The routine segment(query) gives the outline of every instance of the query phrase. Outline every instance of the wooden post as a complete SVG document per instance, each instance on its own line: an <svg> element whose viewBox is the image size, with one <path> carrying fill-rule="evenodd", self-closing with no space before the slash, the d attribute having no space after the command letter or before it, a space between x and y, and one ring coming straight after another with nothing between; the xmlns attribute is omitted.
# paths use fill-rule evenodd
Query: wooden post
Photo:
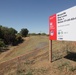
<svg viewBox="0 0 76 75"><path fill-rule="evenodd" d="M53 63L52 62L52 40L49 40L49 62Z"/></svg>

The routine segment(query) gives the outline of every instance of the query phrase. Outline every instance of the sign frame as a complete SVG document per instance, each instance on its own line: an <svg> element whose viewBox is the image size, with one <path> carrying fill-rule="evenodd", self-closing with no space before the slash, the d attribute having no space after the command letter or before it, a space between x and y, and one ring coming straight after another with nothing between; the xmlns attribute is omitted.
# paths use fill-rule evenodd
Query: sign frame
<svg viewBox="0 0 76 75"><path fill-rule="evenodd" d="M74 36L74 34L76 29L74 29L75 27L73 27L75 24L72 26L72 23L76 23L76 11L75 10L76 10L76 6L70 8L61 12L60 12L49 17L49 60L52 63L52 40L60 40L60 41L76 41L76 35ZM64 28L66 28L66 32ZM75 38L72 38L73 36L75 37ZM68 15L69 13L70 15ZM72 36L71 34L73 34ZM71 11L73 11L71 12ZM72 13L72 12L74 12ZM73 14L73 13L75 13ZM75 14L75 16L74 15ZM66 33L64 34L64 33ZM75 12L74 11L75 11ZM70 17L71 16L71 17ZM71 27L72 27L72 28ZM63 29L62 29L63 28ZM73 28L73 29L72 29ZM66 36L65 35L66 35ZM69 35L69 36L68 36ZM64 36L65 36L65 37Z"/></svg>

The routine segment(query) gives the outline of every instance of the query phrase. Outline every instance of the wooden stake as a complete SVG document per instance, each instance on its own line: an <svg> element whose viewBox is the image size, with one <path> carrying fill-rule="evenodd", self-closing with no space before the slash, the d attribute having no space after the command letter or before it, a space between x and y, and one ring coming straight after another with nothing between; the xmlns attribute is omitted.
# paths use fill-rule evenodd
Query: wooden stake
<svg viewBox="0 0 76 75"><path fill-rule="evenodd" d="M49 62L53 63L52 62L52 40L49 40Z"/></svg>

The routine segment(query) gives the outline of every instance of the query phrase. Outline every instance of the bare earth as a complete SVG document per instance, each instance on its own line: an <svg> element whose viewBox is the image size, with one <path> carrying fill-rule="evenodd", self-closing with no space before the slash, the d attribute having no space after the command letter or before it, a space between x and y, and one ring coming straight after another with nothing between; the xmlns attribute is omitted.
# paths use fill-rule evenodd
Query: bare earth
<svg viewBox="0 0 76 75"><path fill-rule="evenodd" d="M23 39L26 40L21 44L20 44L17 46L9 48L11 49L1 54L0 55L1 59L0 57L0 75L76 75L76 53L75 55L76 49L76 44L75 42L71 42L57 41L53 41L53 52L52 52L53 54L52 59L53 57L52 61L54 62L50 63L49 60L49 41L47 36L33 36L29 37Z"/></svg>

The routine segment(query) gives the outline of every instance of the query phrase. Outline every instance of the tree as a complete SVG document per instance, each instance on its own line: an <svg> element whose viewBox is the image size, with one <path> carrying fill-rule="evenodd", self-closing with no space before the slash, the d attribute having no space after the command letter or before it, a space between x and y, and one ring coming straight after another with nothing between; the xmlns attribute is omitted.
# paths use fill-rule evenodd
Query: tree
<svg viewBox="0 0 76 75"><path fill-rule="evenodd" d="M3 46L4 44L7 45L16 45L22 42L23 40L21 35L16 33L18 32L13 28L3 27L5 26L0 25L0 37L1 41L0 42L0 46ZM26 28L26 34L28 30Z"/></svg>
<svg viewBox="0 0 76 75"><path fill-rule="evenodd" d="M0 39L0 47L4 47L5 46L4 42Z"/></svg>
<svg viewBox="0 0 76 75"><path fill-rule="evenodd" d="M17 41L16 42L16 37L17 31L13 28L9 28L10 38L9 39L11 44L14 45Z"/></svg>
<svg viewBox="0 0 76 75"><path fill-rule="evenodd" d="M5 43L0 39L0 53L3 49L4 46L5 48Z"/></svg>
<svg viewBox="0 0 76 75"><path fill-rule="evenodd" d="M26 37L27 36L29 31L27 30L29 29L23 28L22 28L20 32L20 35L21 33L22 37Z"/></svg>
<svg viewBox="0 0 76 75"><path fill-rule="evenodd" d="M19 34L18 35L17 33L16 38L17 43L19 43L23 42L22 36Z"/></svg>
<svg viewBox="0 0 76 75"><path fill-rule="evenodd" d="M9 32L13 35L17 34L17 31L13 28L9 28Z"/></svg>
<svg viewBox="0 0 76 75"><path fill-rule="evenodd" d="M0 38L2 38L2 34L1 27L0 28Z"/></svg>
<svg viewBox="0 0 76 75"><path fill-rule="evenodd" d="M0 36L1 40L3 37L2 26L1 24L0 26Z"/></svg>
<svg viewBox="0 0 76 75"><path fill-rule="evenodd" d="M3 39L4 43L7 44L11 44L15 42L15 40L17 32L16 30L12 28L4 27L2 25L1 30L2 33L0 35L1 35L1 39Z"/></svg>
<svg viewBox="0 0 76 75"><path fill-rule="evenodd" d="M46 33L42 33L41 35L46 35Z"/></svg>
<svg viewBox="0 0 76 75"><path fill-rule="evenodd" d="M9 28L5 27L1 27L2 34L2 38L0 39L3 39L5 44L9 44L10 33L9 32Z"/></svg>

